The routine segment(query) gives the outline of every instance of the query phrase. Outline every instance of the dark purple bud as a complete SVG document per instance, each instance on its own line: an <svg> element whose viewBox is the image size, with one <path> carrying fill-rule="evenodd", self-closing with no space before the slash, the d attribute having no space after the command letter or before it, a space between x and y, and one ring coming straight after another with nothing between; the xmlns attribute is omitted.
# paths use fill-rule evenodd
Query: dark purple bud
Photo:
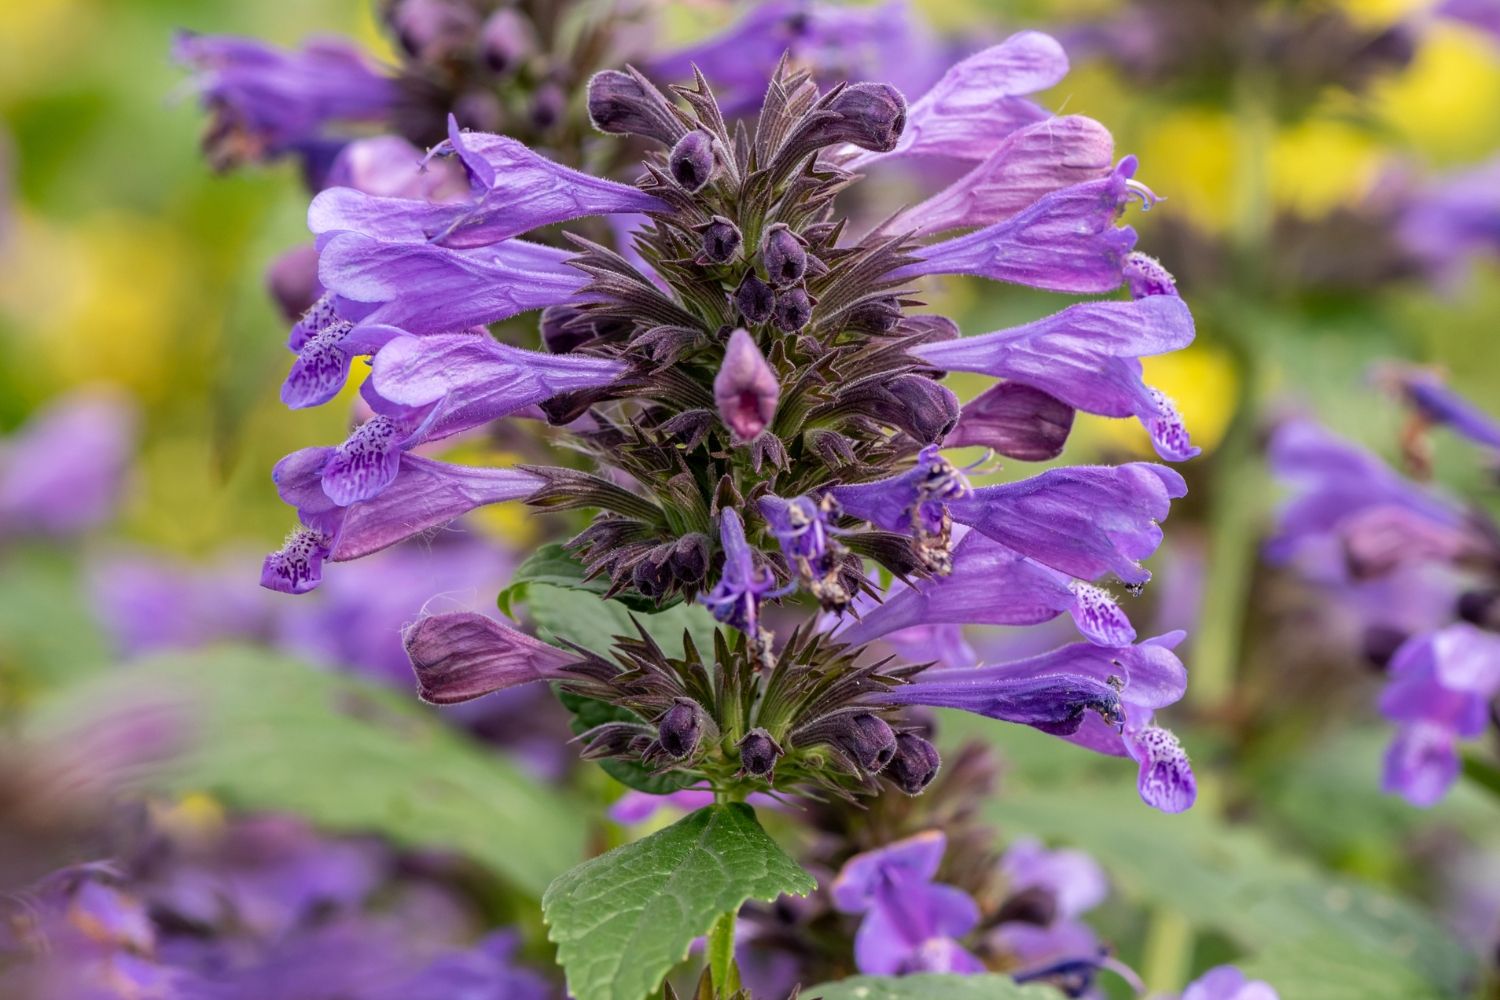
<svg viewBox="0 0 1500 1000"><path fill-rule="evenodd" d="M884 772L885 776L891 780L907 795L916 795L928 786L939 771L942 761L937 750L931 742L915 733L903 732L897 734L895 752Z"/></svg>
<svg viewBox="0 0 1500 1000"><path fill-rule="evenodd" d="M903 312L899 301L893 296L882 296L861 302L847 310L843 317L842 325L845 329L875 335L889 334L902 322Z"/></svg>
<svg viewBox="0 0 1500 1000"><path fill-rule="evenodd" d="M672 554L672 546L664 544L654 548L636 562L631 571L631 582L638 591L645 596L657 601L669 591L672 581L670 562Z"/></svg>
<svg viewBox="0 0 1500 1000"><path fill-rule="evenodd" d="M889 152L895 148L905 127L907 107L903 95L890 84L864 82L847 86L833 98L828 107L837 117L822 124L817 137L825 144L844 142L875 152Z"/></svg>
<svg viewBox="0 0 1500 1000"><path fill-rule="evenodd" d="M744 278L734 294L735 304L746 321L751 324L760 324L770 318L775 308L776 298L774 290L751 271Z"/></svg>
<svg viewBox="0 0 1500 1000"><path fill-rule="evenodd" d="M740 754L742 769L745 774L755 777L761 777L772 780L776 763L785 752L764 728L757 728L750 731L740 742L737 747Z"/></svg>
<svg viewBox="0 0 1500 1000"><path fill-rule="evenodd" d="M694 532L684 536L673 545L672 568L675 576L679 583L690 586L702 582L707 576L709 565L710 541L704 533Z"/></svg>
<svg viewBox="0 0 1500 1000"><path fill-rule="evenodd" d="M594 75L588 86L588 111L592 122L599 131L611 134L632 134L654 139L670 147L688 132L670 104L658 89L634 70L621 71L606 70Z"/></svg>
<svg viewBox="0 0 1500 1000"><path fill-rule="evenodd" d="M490 70L498 75L507 75L532 56L538 49L537 39L534 27L529 19L513 8L502 7L485 22L481 36L481 52L483 60Z"/></svg>
<svg viewBox="0 0 1500 1000"><path fill-rule="evenodd" d="M902 430L924 445L941 442L955 426L960 416L960 405L955 395L943 385L921 375L905 374L891 379L885 387L887 405L878 407L877 418Z"/></svg>
<svg viewBox="0 0 1500 1000"><path fill-rule="evenodd" d="M795 284L803 278L807 268L807 254L803 243L786 225L778 223L769 228L762 243L761 258L772 285L778 288Z"/></svg>
<svg viewBox="0 0 1500 1000"><path fill-rule="evenodd" d="M531 119L534 126L540 130L550 129L564 117L567 105L567 96L565 90L556 82L547 82L538 87L532 98Z"/></svg>
<svg viewBox="0 0 1500 1000"><path fill-rule="evenodd" d="M911 346L957 340L961 335L959 328L953 321L944 316L928 314L906 316L900 324L902 332L916 338Z"/></svg>
<svg viewBox="0 0 1500 1000"><path fill-rule="evenodd" d="M1056 457L1063 449L1073 425L1074 411L1072 407L1042 391L1019 383L1000 383L965 405L956 426L943 443L948 447L975 446L991 448L1002 455L1022 461L1044 461Z"/></svg>
<svg viewBox="0 0 1500 1000"><path fill-rule="evenodd" d="M721 367L714 380L714 397L721 417L739 442L749 442L759 436L773 419L780 394L780 388L774 371L764 357L752 336L745 329L736 329L730 336Z"/></svg>
<svg viewBox="0 0 1500 1000"><path fill-rule="evenodd" d="M1140 299L1157 295L1178 296L1174 278L1158 260L1140 252L1132 252L1126 256L1123 267L1123 273L1133 299Z"/></svg>
<svg viewBox="0 0 1500 1000"><path fill-rule="evenodd" d="M803 286L799 285L776 292L773 314L774 321L778 328L788 333L797 332L807 325L811 318L812 302Z"/></svg>
<svg viewBox="0 0 1500 1000"><path fill-rule="evenodd" d="M715 216L701 229L702 239L701 261L706 263L719 264L728 263L737 256L743 241L742 233L732 221L722 216Z"/></svg>
<svg viewBox="0 0 1500 1000"><path fill-rule="evenodd" d="M401 45L413 57L427 63L445 62L462 56L469 47L478 28L477 15L469 5L445 0L398 0L389 9L389 22Z"/></svg>
<svg viewBox="0 0 1500 1000"><path fill-rule="evenodd" d="M670 174L679 186L689 192L698 192L712 179L716 164L712 137L701 129L685 133L672 149L668 161Z"/></svg>
<svg viewBox="0 0 1500 1000"><path fill-rule="evenodd" d="M861 713L843 720L833 739L836 745L855 761L858 766L869 773L878 773L890 763L896 752L897 746L896 737L890 726L882 719L870 713Z"/></svg>
<svg viewBox="0 0 1500 1000"><path fill-rule="evenodd" d="M1381 625L1373 625L1366 628L1362 637L1362 650L1369 663L1380 668L1386 667L1395 653L1409 638L1409 634L1403 630Z"/></svg>
<svg viewBox="0 0 1500 1000"><path fill-rule="evenodd" d="M317 302L324 290L318 277L318 253L315 246L308 244L288 250L275 259L266 272L265 279L268 290L288 322L295 322Z"/></svg>
<svg viewBox="0 0 1500 1000"><path fill-rule="evenodd" d="M1045 886L1034 886L1006 898L995 918L997 924L1017 922L1043 927L1049 927L1058 916L1058 902L1055 892Z"/></svg>
<svg viewBox="0 0 1500 1000"><path fill-rule="evenodd" d="M658 738L663 750L670 756L679 760L689 757L697 750L702 734L702 710L696 701L679 697L658 722Z"/></svg>

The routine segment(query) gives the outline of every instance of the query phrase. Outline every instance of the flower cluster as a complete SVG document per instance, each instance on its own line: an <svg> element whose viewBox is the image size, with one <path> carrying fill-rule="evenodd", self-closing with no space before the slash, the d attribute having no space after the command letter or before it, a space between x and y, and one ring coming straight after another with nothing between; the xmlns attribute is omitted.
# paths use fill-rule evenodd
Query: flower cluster
<svg viewBox="0 0 1500 1000"><path fill-rule="evenodd" d="M1141 641L1102 581L1141 587L1181 476L1155 463L1057 468L1010 484L976 487L941 449L962 442L1026 460L1057 455L1077 410L1140 420L1169 461L1196 454L1171 401L1143 381L1140 357L1182 348L1193 338L1192 319L1162 266L1134 252L1135 232L1116 223L1130 202L1155 203L1097 122L1051 117L1025 96L1060 80L1068 63L1054 39L1032 31L962 60L910 104L894 85L861 81L824 90L786 63L773 75L757 120L731 126L703 75L665 94L636 70L600 72L589 84L588 111L600 131L656 145L634 186L587 175L553 162L511 137L450 129L431 157L461 167L468 191L441 203L330 188L312 202L323 295L295 325L288 401L309 406L331 399L358 356L371 356L361 398L370 415L341 445L302 449L277 464L274 481L302 523L263 569L265 586L299 594L319 585L324 563L352 560L432 529L484 504L521 499L539 510L592 512L569 546L587 576L642 607L700 601L721 625L709 649L686 640L679 656L647 632L619 640L614 657L540 642L505 623L466 612L422 619L405 637L424 698L448 704L532 681L554 681L598 723L582 732L587 756L622 759L737 797L771 786L868 793L882 777L909 794L921 791L940 766L936 749L904 719L913 706L954 707L1029 726L1138 762L1144 800L1171 812L1191 805L1195 785L1181 746L1151 715L1182 696L1186 677L1171 634ZM1085 641L1023 661L936 671L871 654L868 645L895 631L936 623L1035 624L1069 613ZM1075 295L1130 294L1079 303L1029 325L964 340L948 318L914 312L921 282L942 275L968 275ZM890 160L957 160L969 169L941 192L858 238L836 212L835 197ZM451 465L422 453L427 446L510 417L543 418L569 441L570 464L508 468ZM522 238L545 225L643 214L630 259L573 233L565 250ZM537 309L545 353L498 343L485 327ZM966 408L941 381L947 371L980 371L998 383ZM875 567L898 581L882 589Z"/></svg>
<svg viewBox="0 0 1500 1000"><path fill-rule="evenodd" d="M542 1000L555 994L547 980L513 962L520 937L511 931L494 931L470 945L480 921L432 864L425 876L402 870L399 857L378 842L321 838L300 823L272 816L224 822L210 803L191 800L145 824L145 836L123 847L118 860L70 866L53 873L25 892L6 896L0 922L0 989L5 996L255 1000L309 1000L336 995L351 1000L442 1000L456 996L513 1000Z"/></svg>
<svg viewBox="0 0 1500 1000"><path fill-rule="evenodd" d="M1270 443L1272 469L1296 491L1282 511L1267 554L1275 561L1292 563L1305 575L1342 595L1363 623L1365 653L1388 669L1389 681L1380 701L1381 712L1399 727L1385 761L1383 788L1423 807L1436 803L1459 775L1459 742L1477 737L1492 725L1491 704L1500 690L1500 529L1479 509L1465 507L1450 496L1404 477L1376 456L1311 423L1300 420L1283 425ZM1431 473L1427 430L1441 425L1491 452L1500 448L1500 424L1446 387L1430 370L1390 365L1377 372L1377 380L1405 401L1412 416L1402 440L1407 463L1419 476Z"/></svg>

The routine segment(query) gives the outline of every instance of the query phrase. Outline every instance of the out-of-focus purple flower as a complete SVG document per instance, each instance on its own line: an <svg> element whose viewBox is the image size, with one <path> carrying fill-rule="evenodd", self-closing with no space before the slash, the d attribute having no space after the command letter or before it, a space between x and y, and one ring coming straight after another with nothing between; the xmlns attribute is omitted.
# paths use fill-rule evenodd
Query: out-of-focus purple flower
<svg viewBox="0 0 1500 1000"><path fill-rule="evenodd" d="M1296 492L1278 513L1277 531L1266 547L1268 556L1275 561L1296 560L1305 572L1324 579L1377 576L1405 564L1428 561L1457 562L1488 552L1491 546L1456 504L1401 477L1375 456L1308 421L1290 421L1277 430L1269 446L1272 470Z"/></svg>
<svg viewBox="0 0 1500 1000"><path fill-rule="evenodd" d="M1432 179L1410 196L1397 224L1396 235L1407 249L1430 268L1437 278L1450 283L1461 279L1470 260L1481 254L1493 254L1500 249L1500 159L1493 159L1477 166Z"/></svg>
<svg viewBox="0 0 1500 1000"><path fill-rule="evenodd" d="M1380 709L1385 716L1398 724L1398 733L1386 755L1383 788L1388 792L1401 795L1414 805L1428 807L1439 801L1458 776L1460 765L1457 749L1459 742L1480 735L1489 724L1489 704L1500 691L1500 636L1461 622L1410 639L1399 648L1390 662L1390 681L1380 699Z"/></svg>
<svg viewBox="0 0 1500 1000"><path fill-rule="evenodd" d="M1209 971L1190 984L1183 992L1180 1000L1280 1000L1277 993L1266 981L1250 980L1239 970L1232 966L1219 966Z"/></svg>
<svg viewBox="0 0 1500 1000"><path fill-rule="evenodd" d="M1418 366L1399 363L1385 363L1376 367L1372 374L1373 380L1397 394L1423 423L1449 427L1456 433L1472 442L1491 449L1500 449L1500 421L1448 387L1446 380L1439 372Z"/></svg>
<svg viewBox="0 0 1500 1000"><path fill-rule="evenodd" d="M1183 496L1187 488L1179 474L1165 467L1142 463L1113 466L1058 468L1019 482L972 489L933 446L923 450L914 470L875 483L838 487L831 491L846 512L887 530L911 532L920 540L939 537L947 520L966 525L1029 558L1080 579L1095 580L1111 572L1128 584L1144 583L1151 576L1139 563L1153 553L1163 537L1158 522L1166 518L1171 499Z"/></svg>
<svg viewBox="0 0 1500 1000"><path fill-rule="evenodd" d="M234 554L200 567L159 554L134 553L106 558L92 568L91 589L94 607L122 657L132 657L159 650L195 648L215 641L264 639L274 631L275 610L262 591L245 578L246 559Z"/></svg>
<svg viewBox="0 0 1500 1000"><path fill-rule="evenodd" d="M1132 179L1137 163L1134 157L1125 157L1109 176L1053 191L1011 217L970 233L913 250L915 262L891 272L891 277L907 279L928 275L972 275L1059 292L1096 293L1111 291L1122 284L1124 264L1138 237L1132 227L1115 225L1120 214L1130 199L1139 198L1149 206L1156 197Z"/></svg>
<svg viewBox="0 0 1500 1000"><path fill-rule="evenodd" d="M1150 432L1159 455L1171 461L1195 456L1197 449L1180 447L1186 436L1169 402L1143 380L1140 358L1182 349L1192 342L1195 328L1188 307L1176 296L1157 295L1128 302L1099 302L1079 304L1025 326L958 340L918 346L911 353L944 370L976 372L1031 386L1081 411L1113 417L1136 416Z"/></svg>
<svg viewBox="0 0 1500 1000"><path fill-rule="evenodd" d="M608 811L609 818L623 826L646 822L663 809L671 809L686 813L714 804L715 798L712 789L684 789L666 794L659 795L633 790L628 791L613 804ZM749 804L758 808L774 808L778 806L778 800L772 796L761 793L753 793L746 799Z"/></svg>
<svg viewBox="0 0 1500 1000"><path fill-rule="evenodd" d="M930 85L941 71L941 52L923 23L912 14L908 0L890 0L874 5L825 4L803 0L768 0L750 7L745 16L718 35L652 59L645 67L648 76L658 80L690 79L694 67L701 69L713 86L725 116L739 116L758 108L767 82L783 54L811 70L818 81L828 85L851 80L868 79L873 73L912 93Z"/></svg>
<svg viewBox="0 0 1500 1000"><path fill-rule="evenodd" d="M1442 0L1434 9L1434 13L1460 22L1485 32L1500 43L1500 3L1495 0Z"/></svg>
<svg viewBox="0 0 1500 1000"><path fill-rule="evenodd" d="M1001 869L1006 881L1006 897L1000 908L995 929L987 936L988 945L1006 957L1006 963L1019 980L1045 976L1060 968L1069 970L1074 978L1091 983L1106 954L1095 933L1079 918L1106 898L1109 886L1103 871L1094 859L1078 850L1048 850L1038 841L1024 838L1013 843L1001 859Z"/></svg>
<svg viewBox="0 0 1500 1000"><path fill-rule="evenodd" d="M355 46L337 39L315 39L296 52L287 52L247 38L184 34L174 44L174 58L194 71L193 86L215 118L203 142L212 163L217 169L227 169L246 162L261 162L291 153L307 153L330 141L337 141L337 128L352 123L381 121L397 99L395 83L370 64Z"/></svg>
<svg viewBox="0 0 1500 1000"><path fill-rule="evenodd" d="M77 534L98 526L113 515L120 500L135 443L136 412L126 399L110 391L85 389L54 399L7 439L0 441L0 539L34 534L58 537Z"/></svg>
<svg viewBox="0 0 1500 1000"><path fill-rule="evenodd" d="M830 889L834 904L841 912L864 915L855 939L855 962L862 973L872 975L902 975L924 972L970 974L985 971L982 962L957 942L977 926L980 916L976 902L960 889L934 881L947 843L942 831L932 830L853 857L846 863Z"/></svg>

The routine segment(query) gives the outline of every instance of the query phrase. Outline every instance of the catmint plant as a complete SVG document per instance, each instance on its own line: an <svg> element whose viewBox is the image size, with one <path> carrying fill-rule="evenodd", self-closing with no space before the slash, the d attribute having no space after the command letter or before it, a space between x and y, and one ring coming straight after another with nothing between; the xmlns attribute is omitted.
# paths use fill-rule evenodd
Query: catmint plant
<svg viewBox="0 0 1500 1000"><path fill-rule="evenodd" d="M263 585L295 594L317 587L326 569L429 531L483 505L514 500L575 519L567 546L580 586L641 616L607 651L571 640L566 621L543 639L474 612L429 615L405 634L422 698L444 705L533 682L551 682L574 713L583 753L639 789L708 791L716 804L625 850L646 870L692 850L775 851L741 803L754 794L854 800L887 791L916 796L940 773L941 757L917 718L924 706L950 707L1036 728L1106 754L1133 758L1145 802L1174 813L1191 805L1196 790L1185 752L1152 715L1182 697L1187 673L1172 651L1181 633L1139 639L1107 582L1139 590L1182 476L1158 463L1063 467L1002 485L977 485L944 447L952 435L1018 459L1057 454L1076 410L1141 420L1168 461L1195 454L1173 404L1143 381L1140 357L1185 347L1194 325L1165 270L1133 252L1135 232L1117 223L1131 203L1154 204L1131 156L1114 163L1106 131L1082 119L1053 119L1024 96L1063 76L1067 60L1051 37L1026 32L962 61L913 101L887 82L854 82L825 89L787 62L771 76L758 117L731 125L703 74L664 92L634 68L600 72L588 85L588 110L599 131L651 148L633 185L565 168L512 137L465 131L454 117L429 162L460 165L468 193L440 203L331 188L310 209L325 293L297 323L289 388L300 404L325 403L367 355L361 398L370 415L342 444L302 449L277 463L273 478L300 525L264 566ZM938 667L885 654L884 637L937 624L1035 625L1068 614L1081 640L1020 662ZM926 281L951 274L977 277L1092 298L1022 327L963 340L951 320L917 312ZM839 216L838 196L889 161L942 157L973 165L945 191L863 236ZM596 996L588 960L612 938L583 930L580 905L625 863L608 854L560 878L544 902L575 995ZM430 446L509 417L546 421L560 445L558 464L456 465L432 457ZM801 875L773 860L713 898L738 901L808 888ZM579 219L642 214L631 259L570 230ZM538 310L544 352L500 344L485 327ZM971 413L942 382L948 371L975 371L999 380ZM674 606L712 615L711 631L665 636L650 619ZM709 938L715 986L727 990L725 933L720 921ZM537 243L526 234L561 224L568 246ZM735 866L704 863L703 896ZM643 992L664 972L643 964Z"/></svg>

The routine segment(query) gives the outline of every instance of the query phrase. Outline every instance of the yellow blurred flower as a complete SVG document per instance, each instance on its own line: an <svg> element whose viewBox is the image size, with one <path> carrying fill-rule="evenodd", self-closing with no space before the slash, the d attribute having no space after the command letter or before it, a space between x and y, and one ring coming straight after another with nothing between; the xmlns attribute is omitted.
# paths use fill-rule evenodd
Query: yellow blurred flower
<svg viewBox="0 0 1500 1000"><path fill-rule="evenodd" d="M1401 137L1419 149L1426 158L1439 163L1452 164L1473 161L1493 152L1500 139L1500 118L1494 111L1500 104L1500 54L1491 41L1473 30L1440 22L1432 25L1419 48L1413 64L1404 72L1375 86L1373 93L1385 118Z"/></svg>
<svg viewBox="0 0 1500 1000"><path fill-rule="evenodd" d="M1145 380L1175 401L1194 443L1208 454L1221 441L1236 408L1239 388L1237 374L1231 359L1222 349L1196 344L1173 354L1143 358ZM1075 434L1081 443L1127 449L1144 457L1155 455L1149 437L1138 421L1078 414Z"/></svg>
<svg viewBox="0 0 1500 1000"><path fill-rule="evenodd" d="M1312 118L1281 131L1274 138L1270 154L1272 196L1278 208L1286 208L1306 217L1316 217L1356 200L1370 189L1379 173L1384 155L1381 145L1369 131L1348 123L1317 118Z"/></svg>
<svg viewBox="0 0 1500 1000"><path fill-rule="evenodd" d="M1184 108L1164 113L1144 133L1140 147L1143 177L1154 190L1167 196L1172 214L1209 231L1222 231L1231 221L1236 204L1234 188L1239 150L1235 122L1228 114L1208 109Z"/></svg>

